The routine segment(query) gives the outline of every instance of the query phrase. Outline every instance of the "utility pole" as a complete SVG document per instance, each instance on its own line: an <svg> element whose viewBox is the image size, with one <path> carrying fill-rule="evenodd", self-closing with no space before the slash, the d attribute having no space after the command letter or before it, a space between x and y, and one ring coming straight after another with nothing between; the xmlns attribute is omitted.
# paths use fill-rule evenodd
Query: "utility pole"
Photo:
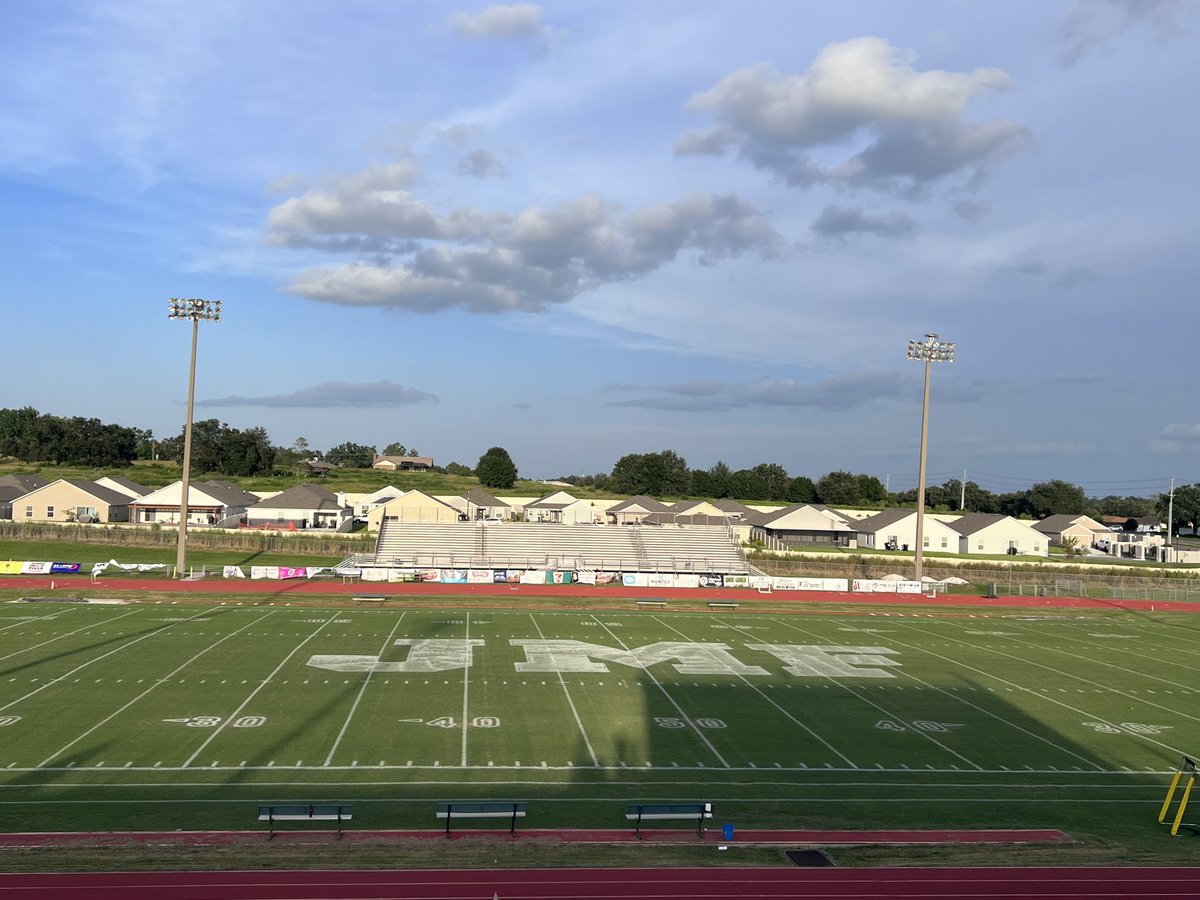
<svg viewBox="0 0 1200 900"><path fill-rule="evenodd" d="M964 468L962 481L960 487L960 511L965 511L965 488L967 477L967 470Z"/></svg>
<svg viewBox="0 0 1200 900"><path fill-rule="evenodd" d="M1166 544L1169 548L1172 544L1173 518L1173 507L1175 483L1175 479L1172 477L1171 481L1169 497L1168 520L1167 524L1168 529Z"/></svg>
<svg viewBox="0 0 1200 900"><path fill-rule="evenodd" d="M928 417L930 388L930 370L932 362L951 362L955 361L956 343L942 341L936 333L927 333L923 339L908 341L907 359L924 362L924 382L918 482L916 531L914 567L914 580L920 582L922 578L927 448Z"/></svg>

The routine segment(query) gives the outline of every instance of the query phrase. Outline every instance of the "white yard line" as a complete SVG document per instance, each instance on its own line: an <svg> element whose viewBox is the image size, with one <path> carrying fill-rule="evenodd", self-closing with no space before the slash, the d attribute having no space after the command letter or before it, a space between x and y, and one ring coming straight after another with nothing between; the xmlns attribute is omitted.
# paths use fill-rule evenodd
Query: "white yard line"
<svg viewBox="0 0 1200 900"><path fill-rule="evenodd" d="M462 735L461 740L461 756L460 767L467 768L468 730L469 726L468 719L469 686L470 666L466 665L463 669L463 698L461 720ZM467 652L470 652L470 612L468 611L465 617L465 637Z"/></svg>
<svg viewBox="0 0 1200 900"><path fill-rule="evenodd" d="M588 736L561 671L557 671L557 676L569 706L594 767L600 768L600 763ZM546 641L545 636L536 618L533 613L529 613L540 639ZM553 652L551 650L551 661L555 662Z"/></svg>
<svg viewBox="0 0 1200 900"><path fill-rule="evenodd" d="M163 683L165 679L171 678L211 650L250 627L256 625L264 619L274 614L278 610L273 610L255 620L217 640L193 656L161 679L156 680L152 685L105 718L69 742L38 764L39 768L46 766L52 760L61 755L71 747L91 734L149 694Z"/></svg>
<svg viewBox="0 0 1200 900"><path fill-rule="evenodd" d="M900 672L902 676L925 686L976 710L1061 752L1087 763L1099 772L1106 771L1098 763L1012 721L949 691L935 685L901 668ZM923 648L918 645L912 645L890 638L889 641L910 649L925 653L939 659L959 665L989 677L995 677L987 673ZM804 631L789 622L781 622L787 627Z"/></svg>
<svg viewBox="0 0 1200 900"><path fill-rule="evenodd" d="M246 698L213 732L187 760L183 763L182 768L187 768L218 735L222 733L228 724L236 719L243 710L253 699L283 668L302 647L315 637L338 617L343 612L336 612L331 616L291 651L280 663Z"/></svg>
<svg viewBox="0 0 1200 900"><path fill-rule="evenodd" d="M1125 642L1112 641L1100 643L1067 634L1059 635L1094 650L1100 650L1107 653L1122 653L1135 655L1140 659L1145 659L1149 651L1162 651L1162 647L1131 649ZM1112 666L1130 674L1156 681L1184 690L1196 690L1196 683L1179 683L1147 673L1127 669L1087 656L1088 661L1101 665ZM1156 661L1162 664L1174 666L1195 673L1200 673L1200 667L1193 666L1156 656ZM1046 650L1073 655L1068 651L1035 643L1031 644Z"/></svg>
<svg viewBox="0 0 1200 900"><path fill-rule="evenodd" d="M367 672L366 677L338 734L324 762L324 766L329 766L335 754L349 727L354 715L374 673L374 668ZM406 614L405 610L400 615L378 654L380 660L390 646L395 634Z"/></svg>
<svg viewBox="0 0 1200 900"><path fill-rule="evenodd" d="M684 711L648 667L642 670L679 714L695 734L706 746L716 759L726 768L731 768L730 763L720 754L712 743L691 718ZM622 639L596 617L592 616L592 621L599 625L628 652L629 648Z"/></svg>
<svg viewBox="0 0 1200 900"><path fill-rule="evenodd" d="M179 622L169 623L130 641L100 656L86 662L64 674L43 684L34 690L0 707L0 711L6 710L19 703L64 680L74 674L93 664L122 651L148 638L155 636L161 632L177 625L185 624L192 619L212 614L212 610L207 610Z"/></svg>
<svg viewBox="0 0 1200 900"><path fill-rule="evenodd" d="M945 657L916 645L907 645L893 638L889 638L893 643L926 653L984 676L989 679L1010 686L1017 691L1072 711L1083 716L1089 720L1096 721L1115 727L1120 727L1105 716L1086 711L1067 703L1058 700L1050 695L1000 677L994 673L968 665L961 661ZM1182 756L1186 752L1145 735L1131 735ZM1039 665L1028 660L1001 653L1003 655L1031 665ZM969 647L975 646L964 641L948 638ZM897 622L898 625L909 627L907 623ZM1052 667L1039 666L1055 671Z"/></svg>
<svg viewBox="0 0 1200 900"><path fill-rule="evenodd" d="M831 752L841 759L845 764L853 768L858 768L853 761L805 723L797 718L760 688L743 675L738 675L739 679L780 712L788 719L823 745ZM662 621L659 617L655 616L654 620L664 627L689 640L695 640L679 629ZM720 622L716 617L712 617L716 621Z"/></svg>
<svg viewBox="0 0 1200 900"><path fill-rule="evenodd" d="M31 618L25 618L23 617L9 625L0 626L0 631L6 630L24 625L28 625L54 618L64 613L76 611L77 607L69 609L61 610L42 616L38 616Z"/></svg>
<svg viewBox="0 0 1200 900"><path fill-rule="evenodd" d="M1109 692L1180 717L1200 723L1200 717L1191 715L1174 706L1163 705L1092 680L1083 676L997 649L981 646L959 638L948 638L969 647L998 655L1025 663L1075 680L1094 688L1102 689ZM1066 651L1060 651L1079 661L1118 669L1127 674L1136 675L1140 674L1113 664L1108 664ZM1046 650L1051 649L1026 641L1019 641L1024 645ZM1182 689L1184 685L1166 682ZM916 627L909 625L910 629Z"/></svg>
<svg viewBox="0 0 1200 900"><path fill-rule="evenodd" d="M0 657L0 662L30 651L35 650L62 639L93 628L97 628L142 611L134 610L121 615L111 617L100 622L87 625L34 645L21 649ZM31 624L30 621L23 624Z"/></svg>

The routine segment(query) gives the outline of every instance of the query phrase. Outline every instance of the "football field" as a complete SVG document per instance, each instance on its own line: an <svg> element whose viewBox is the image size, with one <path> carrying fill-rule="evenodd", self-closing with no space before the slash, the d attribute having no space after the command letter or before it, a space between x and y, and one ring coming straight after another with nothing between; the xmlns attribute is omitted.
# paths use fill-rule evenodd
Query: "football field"
<svg viewBox="0 0 1200 900"><path fill-rule="evenodd" d="M1136 814L1150 826L1179 757L1198 749L1197 631L1187 615L867 610L857 614L685 612L663 610L528 612L518 610L60 604L38 602L0 606L0 828L9 829L251 827L253 801L353 801L363 827L434 827L431 800L513 798L531 801L530 824L611 826L613 801L711 799L746 826L931 827L1051 825L1082 810L1097 821Z"/></svg>

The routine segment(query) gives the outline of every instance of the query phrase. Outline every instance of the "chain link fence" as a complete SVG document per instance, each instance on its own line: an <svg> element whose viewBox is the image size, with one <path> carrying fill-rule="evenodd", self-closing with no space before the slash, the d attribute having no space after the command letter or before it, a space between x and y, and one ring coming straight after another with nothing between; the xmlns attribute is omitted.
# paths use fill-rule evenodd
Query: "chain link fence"
<svg viewBox="0 0 1200 900"><path fill-rule="evenodd" d="M1131 599L1200 602L1200 571L1184 570L1174 573L1149 573L1132 566L1126 571L1085 572L1074 569L1064 572L1064 567L998 563L994 565L965 566L958 564L939 564L939 560L926 558L923 562L924 575L940 582L948 578L962 579L966 584L940 584L938 590L943 593L985 596L994 593L1005 596L1081 597L1099 599ZM833 557L827 560L810 556L785 559L769 555L749 553L748 562L768 575L858 579L873 579L892 574L912 576L912 560L863 556Z"/></svg>

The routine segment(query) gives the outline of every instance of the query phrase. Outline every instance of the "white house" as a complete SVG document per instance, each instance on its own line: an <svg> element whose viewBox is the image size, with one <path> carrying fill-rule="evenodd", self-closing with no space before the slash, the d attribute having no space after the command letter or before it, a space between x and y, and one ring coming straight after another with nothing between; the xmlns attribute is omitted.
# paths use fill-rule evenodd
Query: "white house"
<svg viewBox="0 0 1200 900"><path fill-rule="evenodd" d="M759 513L749 520L753 527L751 533L753 539L763 539L789 548L810 545L857 548L857 523L853 524L835 510L819 504L796 504L768 513Z"/></svg>
<svg viewBox="0 0 1200 900"><path fill-rule="evenodd" d="M627 499L608 508L605 514L611 523L619 525L639 524L650 516L665 514L669 511L669 506L654 498L644 495L637 495Z"/></svg>
<svg viewBox="0 0 1200 900"><path fill-rule="evenodd" d="M356 496L352 501L349 495L343 495L342 499L344 504L352 507L355 517L367 518L371 510L380 505L392 499L402 496L405 492L397 487L390 485L386 485L373 492Z"/></svg>
<svg viewBox="0 0 1200 900"><path fill-rule="evenodd" d="M867 548L916 551L917 512L913 509L894 509L881 512L853 523L859 534L859 546ZM926 515L924 519L922 549L929 552L959 553L961 535L946 523Z"/></svg>
<svg viewBox="0 0 1200 900"><path fill-rule="evenodd" d="M1010 516L998 514L970 513L949 524L960 535L959 552L965 555L1025 555L1048 556L1048 538L1029 525Z"/></svg>
<svg viewBox="0 0 1200 900"><path fill-rule="evenodd" d="M147 487L120 476L106 476L98 479L95 483L127 495L132 499L140 498L151 493L151 489Z"/></svg>
<svg viewBox="0 0 1200 900"><path fill-rule="evenodd" d="M295 486L251 506L246 511L246 522L250 525L276 525L282 527L309 528L340 528L352 518L352 508L343 505L333 493L315 485L304 484Z"/></svg>
<svg viewBox="0 0 1200 900"><path fill-rule="evenodd" d="M215 481L189 483L188 496L188 524L234 526L249 507L259 502L261 498L227 482ZM182 482L178 481L129 503L130 521L136 524L157 524L178 525L182 495Z"/></svg>
<svg viewBox="0 0 1200 900"><path fill-rule="evenodd" d="M459 510L449 504L418 490L412 490L372 508L368 514L368 530L379 530L383 522L391 522L416 524L456 523L460 520Z"/></svg>

